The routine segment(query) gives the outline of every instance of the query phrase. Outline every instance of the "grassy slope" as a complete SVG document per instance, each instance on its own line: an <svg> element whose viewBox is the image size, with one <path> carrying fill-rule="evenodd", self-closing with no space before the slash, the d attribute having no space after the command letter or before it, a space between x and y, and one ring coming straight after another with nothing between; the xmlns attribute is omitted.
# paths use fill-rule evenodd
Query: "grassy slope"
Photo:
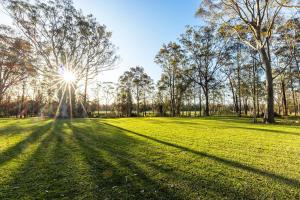
<svg viewBox="0 0 300 200"><path fill-rule="evenodd" d="M0 120L0 199L56 199L154 199L200 199L204 198L219 199L229 198L242 199L300 199L300 126L287 125L254 125L249 123L249 119L216 118L198 119L142 118L140 119L122 119L92 120L57 121L28 119L20 121L16 120Z"/></svg>

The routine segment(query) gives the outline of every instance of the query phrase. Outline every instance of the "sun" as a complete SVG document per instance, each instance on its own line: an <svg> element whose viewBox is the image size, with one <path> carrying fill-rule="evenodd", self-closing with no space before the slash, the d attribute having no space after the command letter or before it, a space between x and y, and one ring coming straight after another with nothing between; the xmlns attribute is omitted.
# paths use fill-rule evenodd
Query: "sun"
<svg viewBox="0 0 300 200"><path fill-rule="evenodd" d="M62 77L64 81L64 82L69 84L74 82L76 79L76 78L75 74L71 71L65 71L62 73Z"/></svg>

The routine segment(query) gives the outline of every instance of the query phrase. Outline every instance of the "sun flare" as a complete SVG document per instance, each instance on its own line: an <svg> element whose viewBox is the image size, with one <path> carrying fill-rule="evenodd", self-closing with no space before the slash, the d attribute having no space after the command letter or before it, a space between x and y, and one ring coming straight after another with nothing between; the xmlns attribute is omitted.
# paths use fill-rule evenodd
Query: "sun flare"
<svg viewBox="0 0 300 200"><path fill-rule="evenodd" d="M74 73L70 71L64 71L62 75L64 82L69 83L73 83L76 79L76 77Z"/></svg>

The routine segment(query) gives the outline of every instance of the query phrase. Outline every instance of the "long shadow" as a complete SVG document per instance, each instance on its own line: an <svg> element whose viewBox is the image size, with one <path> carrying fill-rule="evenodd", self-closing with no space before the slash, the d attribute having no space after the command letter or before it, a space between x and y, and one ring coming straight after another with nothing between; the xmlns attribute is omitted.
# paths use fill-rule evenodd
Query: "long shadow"
<svg viewBox="0 0 300 200"><path fill-rule="evenodd" d="M204 153L196 151L174 144L127 130L110 124L97 122L89 123L84 122L80 123L58 120L55 125L53 130L47 132L47 129L40 130L43 134L47 133L31 157L23 163L16 173L12 174L11 180L0 187L0 199L96 199L189 199L187 191L181 191L169 186L170 181L164 179L159 181L152 178L153 173L163 173L168 177L178 181L185 181L188 187L195 193L202 192L204 197L206 191L210 192L206 197L212 197L212 192L217 198L238 199L257 198L258 193L251 194L251 190L234 188L232 183L226 181L222 182L215 179L215 177L206 177L200 174L189 174L172 167L176 167L175 162L169 170L168 166L160 166L145 157L140 156L150 154L144 153L137 155L137 151L146 151L144 147L149 145L153 154L158 153L155 149L156 146L140 138L130 136L126 133L131 133L151 140L156 142L209 158L216 161L223 163L231 167L245 167L245 165ZM79 163L72 159L73 155L78 156L82 156L84 163ZM156 171L151 174L143 167L140 164L153 168ZM79 168L77 167L82 164L86 165L89 167ZM252 167L249 169L241 168L247 171L254 172ZM70 128L71 132L67 134L64 130L69 130ZM164 156L171 156L166 154Z"/></svg>
<svg viewBox="0 0 300 200"><path fill-rule="evenodd" d="M182 199L184 198L162 183L158 183L151 179L144 170L137 166L133 161L127 158L133 158L133 156L126 153L124 147L130 144L126 142L134 143L137 145L141 145L139 141L129 138L124 134L120 134L120 129L113 128L112 130L110 126L101 125L100 130L110 129L109 136L113 137L106 137L105 135L97 136L96 132L92 129L82 128L74 126L70 123L68 123L69 127L73 130L73 135L81 149L82 153L85 155L86 161L91 166L94 182L97 187L94 192L96 199L160 199ZM108 157L104 157L101 153L108 155ZM113 161L117 163L117 166L112 164ZM105 172L109 174L105 179ZM118 195L115 190L120 190ZM117 137L122 139L118 140L115 140ZM116 147L111 145L115 143Z"/></svg>
<svg viewBox="0 0 300 200"><path fill-rule="evenodd" d="M2 186L0 184L0 199L76 199L80 194L87 199L91 199L86 194L88 191L88 186L83 188L81 182L84 178L78 177L76 164L70 158L74 152L66 145L65 136L63 132L64 127L63 126L64 122L58 121L53 125L53 130L46 132L45 128L44 130L38 130L46 135L41 141L37 149L30 157L30 158L23 163L7 182L4 182Z"/></svg>
<svg viewBox="0 0 300 200"><path fill-rule="evenodd" d="M224 128L233 128L249 130L265 132L268 132L282 134L286 134L300 136L300 132L293 132L278 130L269 129L259 128L246 127L235 125L223 125L222 123L221 127ZM199 126L200 125L205 126L216 127L216 125L212 125L200 123L195 122L191 121L184 121L176 120L176 119L169 122L165 122L164 120L163 124L172 124L191 125L195 125ZM250 124L246 122L242 122L238 120L235 121L231 120L225 120L225 121L217 119L206 119L209 120L215 120L225 122L231 122L234 124L238 123L241 124L249 125ZM162 124L162 122L158 120L156 120L150 119L152 120L148 120L152 123L158 124ZM273 126L276 127L276 126L277 125ZM265 127L268 128L268 126ZM290 125L289 127L291 127Z"/></svg>
<svg viewBox="0 0 300 200"><path fill-rule="evenodd" d="M210 159L232 167L247 171L253 173L276 180L294 187L299 188L300 188L300 181L296 179L289 178L269 172L250 166L238 162L213 155L209 154L205 152L197 151L192 149L168 142L164 141L148 136L129 130L119 127L113 125L108 123L102 122L102 123L119 129L123 131L131 133L150 140L179 149L183 151L186 151L200 156L205 157Z"/></svg>
<svg viewBox="0 0 300 200"><path fill-rule="evenodd" d="M45 124L37 127L35 127L35 130L23 140L12 146L0 153L0 166L2 166L2 165L16 157L20 154L31 144L37 141L43 134L49 130L50 130L52 123L51 124L50 121Z"/></svg>
<svg viewBox="0 0 300 200"><path fill-rule="evenodd" d="M276 123L274 124L267 124L263 123L263 119L261 118L257 118L259 122L254 125L258 125L273 126L284 126L282 125L289 127L299 128L300 124L298 123L296 123L289 119L279 118L277 118L275 119ZM228 122L234 123L247 124L254 124L253 122L253 118L251 117L241 117L243 118L237 117L232 117L223 118L225 117L218 118L220 117L216 117L211 119L211 120L215 120L217 121L229 123ZM293 119L296 120L298 119ZM208 119L210 119L209 117Z"/></svg>
<svg viewBox="0 0 300 200"><path fill-rule="evenodd" d="M182 168L175 163L169 165L165 163L161 165L153 159L151 154L160 155L159 159L168 159L171 155L155 150L157 146L148 142L128 135L129 132L117 127L97 122L92 124L86 123L85 127L73 125L74 136L82 146L83 150L87 156L87 161L94 169L93 174L97 171L109 168L119 173L115 177L110 179L103 183L101 175L98 175L94 178L97 185L112 187L111 182L122 185L124 178L128 173L121 173L121 168L127 168L130 173L142 174L139 186L133 185L134 189L128 190L129 194L140 192L136 190L143 188L146 185L152 185L156 188L160 188L162 184L179 183L176 191L175 186L172 199L195 199L195 197L187 197L191 191L193 195L198 193L200 197L209 198L240 199L254 199L264 194L255 187L251 190L237 187L228 177L221 181L215 176L219 176L213 172L206 176L200 172L196 174L193 171L189 172L184 170L186 166ZM169 199L165 195L173 192L168 188L164 187L167 192L163 192L158 189L160 198L154 194L146 197L141 195L138 199ZM152 180L147 177L153 177L153 174L163 174L164 179ZM113 167L109 161L113 158L118 161L119 167ZM145 171L139 168L140 165L147 166L153 170ZM189 188L189 191L181 191L181 184ZM101 157L101 152L111 156L108 158ZM95 124L98 124L95 128L90 128ZM111 133L106 137L104 134ZM106 196L100 193L103 198ZM141 154L136 154L136 152L141 152ZM181 161L180 165L184 164ZM131 144L129 148L126 147Z"/></svg>
<svg viewBox="0 0 300 200"><path fill-rule="evenodd" d="M292 132L279 130L267 129L261 128L245 127L240 126L228 125L222 125L222 128L234 128L239 129L250 130L264 132L269 132L273 133L282 134L293 135L300 136L300 132Z"/></svg>
<svg viewBox="0 0 300 200"><path fill-rule="evenodd" d="M39 124L35 123L37 122L31 121L29 121L27 122L31 124L24 123L26 124L23 124L23 120L19 120L14 120L13 123L5 124L5 125L0 127L0 136L9 135L13 136L17 134L22 134L25 132L23 131L28 131L34 129L42 128L44 126L43 122L51 121L52 120L40 120L38 121L43 123Z"/></svg>

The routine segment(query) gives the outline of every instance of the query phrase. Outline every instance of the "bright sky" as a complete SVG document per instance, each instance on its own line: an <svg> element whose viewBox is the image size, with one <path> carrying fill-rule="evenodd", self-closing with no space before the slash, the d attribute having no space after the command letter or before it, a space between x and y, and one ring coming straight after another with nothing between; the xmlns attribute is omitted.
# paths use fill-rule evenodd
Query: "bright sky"
<svg viewBox="0 0 300 200"><path fill-rule="evenodd" d="M109 30L113 32L113 42L118 48L118 54L121 58L117 65L117 69L105 73L101 76L99 81L111 81L116 82L122 73L132 67L139 65L144 67L146 72L156 81L160 78L161 68L154 63L154 57L161 47L163 43L176 40L185 29L185 25L197 25L201 23L199 18L195 18L195 13L201 0L74 0L75 6L80 9L86 14L93 14L101 24L105 24ZM0 23L8 23L9 19L1 12Z"/></svg>
<svg viewBox="0 0 300 200"><path fill-rule="evenodd" d="M99 22L106 25L113 33L113 42L119 49L118 54L122 57L118 64L118 69L105 73L102 77L104 81L117 81L119 76L126 70L132 67L139 65L144 67L146 72L156 81L160 78L161 68L154 63L154 58L157 53L163 44L177 39L184 31L186 25L195 25L200 24L200 19L195 17L195 13L200 3L200 0L74 0L75 6L82 9L85 14L91 13L97 18Z"/></svg>

